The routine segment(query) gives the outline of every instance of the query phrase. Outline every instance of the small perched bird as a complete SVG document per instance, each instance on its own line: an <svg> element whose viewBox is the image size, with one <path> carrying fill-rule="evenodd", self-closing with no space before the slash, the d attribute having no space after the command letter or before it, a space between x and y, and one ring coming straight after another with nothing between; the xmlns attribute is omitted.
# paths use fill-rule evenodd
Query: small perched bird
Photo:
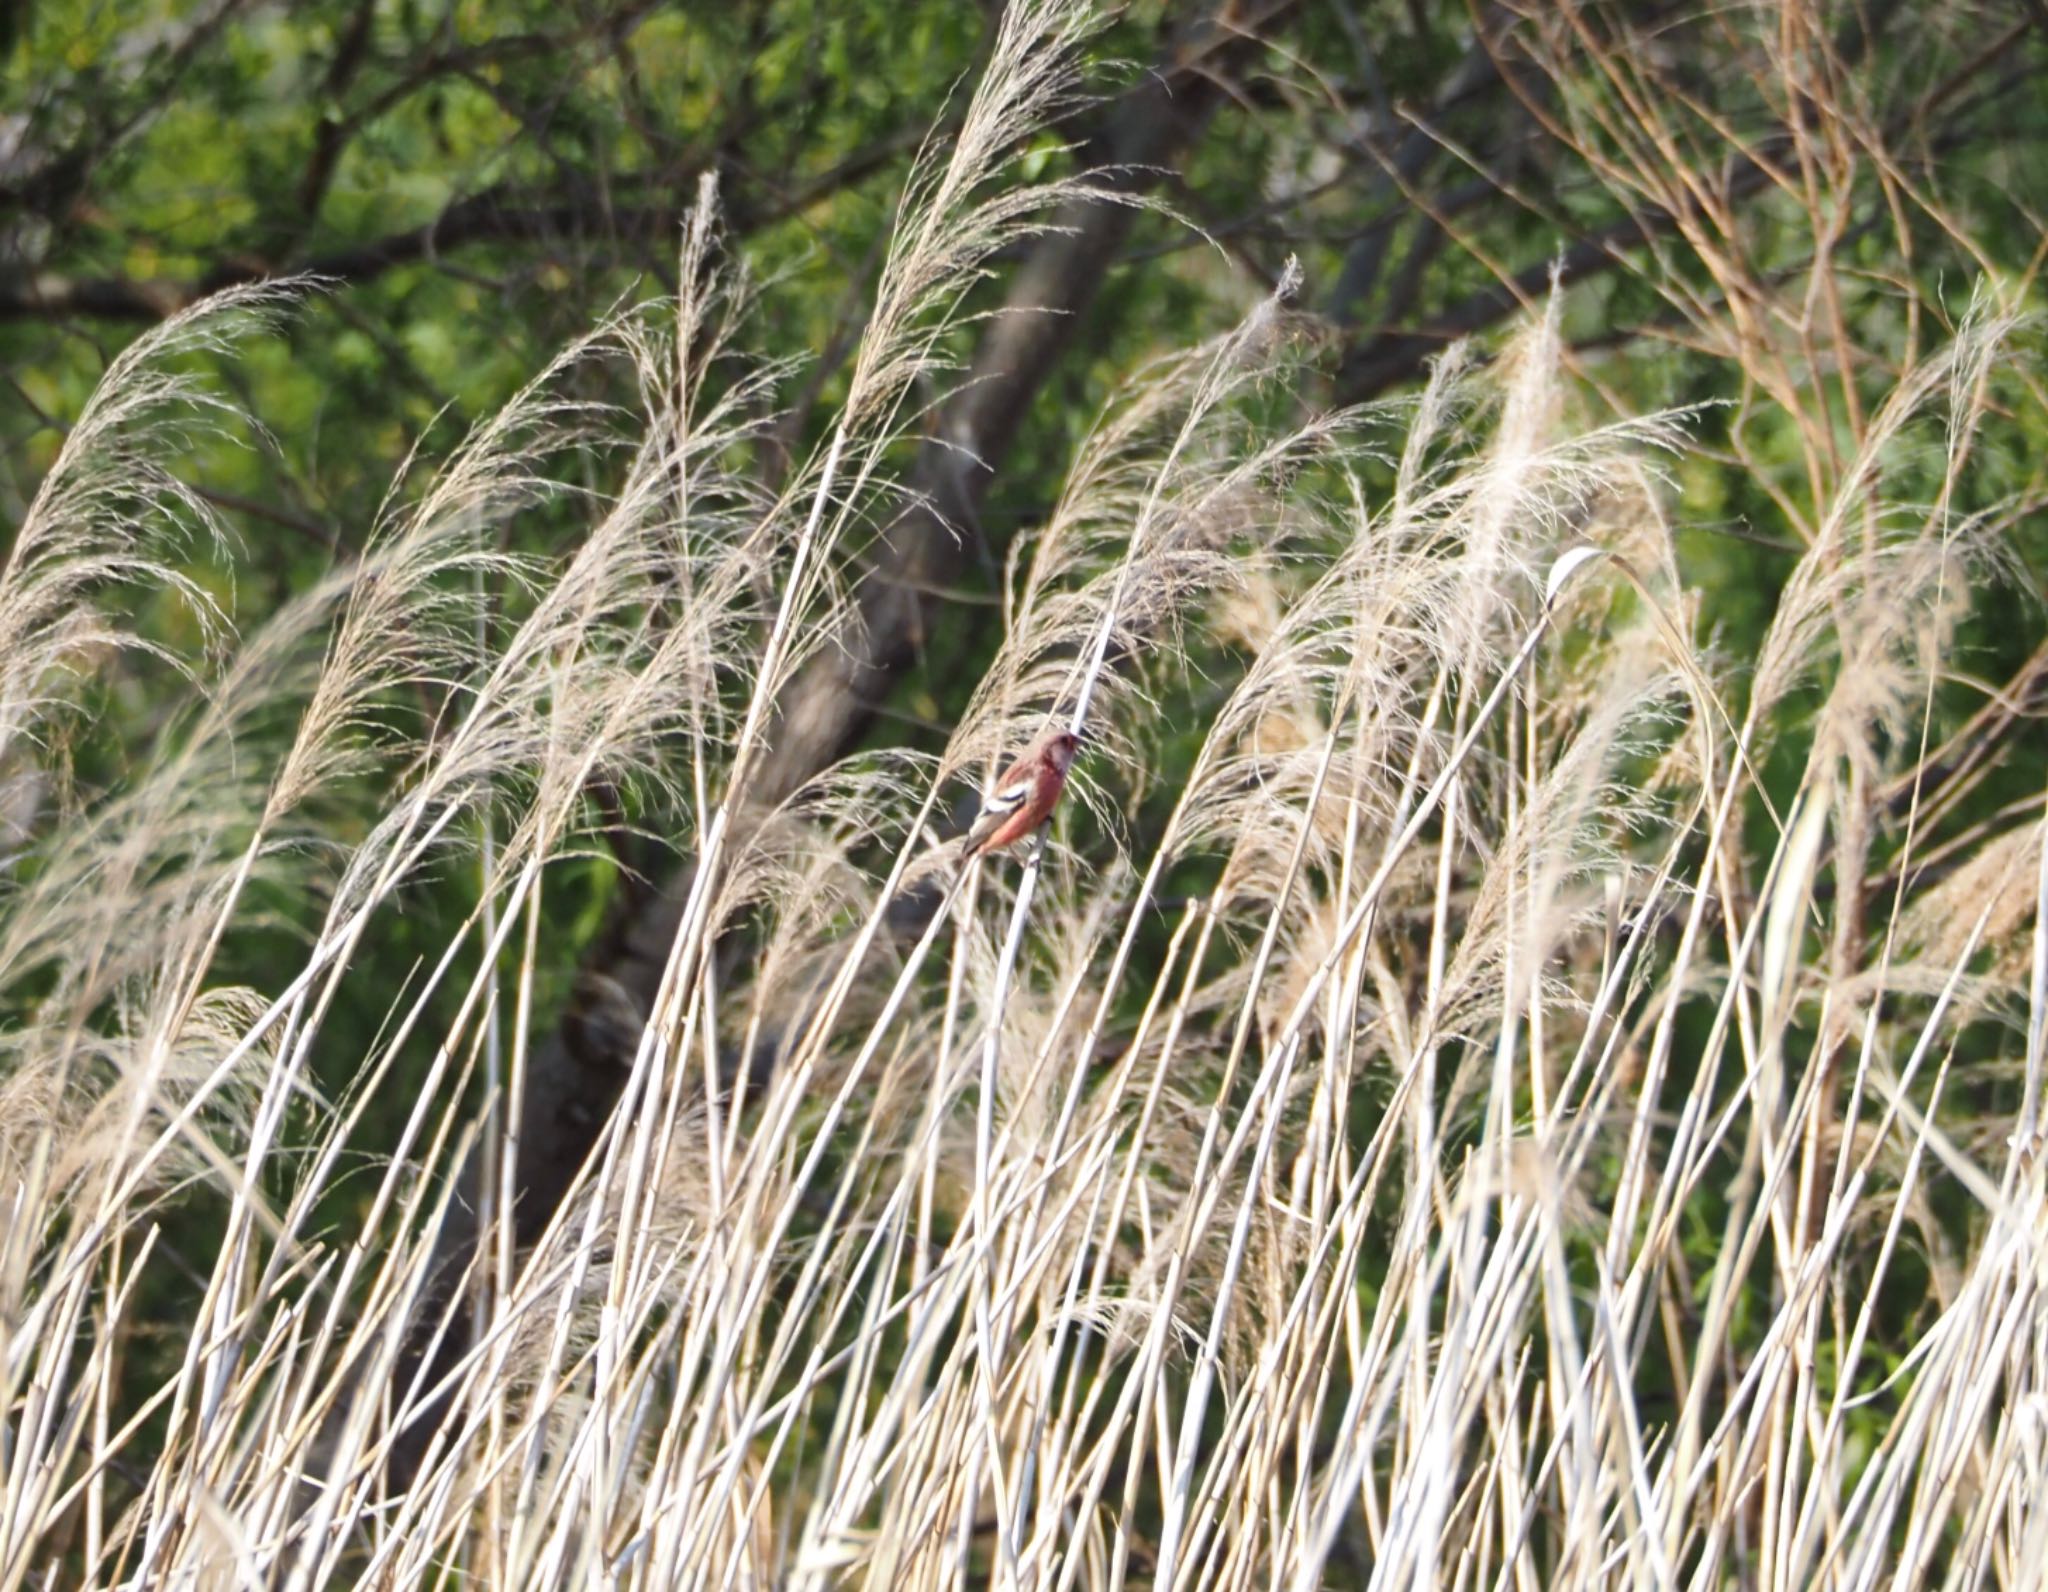
<svg viewBox="0 0 2048 1592"><path fill-rule="evenodd" d="M999 778L984 799L982 809L964 839L962 862L979 855L1002 850L1033 833L1048 819L1061 794L1081 740L1071 731L1057 730L1042 735Z"/></svg>

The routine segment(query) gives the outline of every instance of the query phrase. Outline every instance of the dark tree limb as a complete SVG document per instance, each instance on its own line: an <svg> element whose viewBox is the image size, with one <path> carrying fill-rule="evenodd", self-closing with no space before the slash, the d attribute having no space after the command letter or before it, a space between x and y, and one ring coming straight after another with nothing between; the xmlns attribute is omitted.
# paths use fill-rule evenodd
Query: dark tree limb
<svg viewBox="0 0 2048 1592"><path fill-rule="evenodd" d="M660 198L619 201L591 190L544 197L498 186L450 204L428 223L284 263L246 255L221 260L197 279L79 277L56 271L0 274L0 320L95 318L135 322L158 322L221 290L277 276L304 274L343 283L363 283L393 268L436 258L474 245L582 235L594 230L672 240L684 217L680 196L694 192L698 173L694 167L659 179ZM729 193L725 213L728 232L741 235L788 219L883 170L916 144L923 131L898 129L814 177L759 196ZM637 195L657 186L653 182L637 182L629 192Z"/></svg>
<svg viewBox="0 0 2048 1592"><path fill-rule="evenodd" d="M930 607L964 570L968 550L954 527L972 523L1040 391L1069 347L1136 217L1133 205L1094 200L1063 207L1011 276L1004 308L988 319L964 384L941 409L913 468L911 503L879 537L858 593L858 618L787 687L748 795L762 809L780 801L860 741L894 685L925 645ZM528 1244L544 1229L600 1135L623 1083L669 958L689 880L687 871L631 903L594 946L565 1017L529 1058L520 1123L516 1241ZM1176 33L1161 62L1112 105L1082 152L1098 183L1135 199L1179 165L1226 94L1229 76L1258 42L1258 30L1290 11L1296 0L1229 1ZM439 1381L467 1349L465 1324L446 1297L416 1324L416 1339L437 1361L427 1384ZM477 1244L474 1208L458 1201L444 1226L436 1265L445 1277L462 1275ZM401 1443L400 1469L422 1452L439 1415L429 1410Z"/></svg>
<svg viewBox="0 0 2048 1592"><path fill-rule="evenodd" d="M956 583L966 568L970 548L958 528L978 523L979 510L1039 391L1067 350L1137 214L1130 205L1088 200L1062 209L1013 274L1003 309L990 318L961 390L944 406L914 467L912 504L886 528L873 551L858 596L858 617L791 682L778 705L769 751L756 766L748 796L760 808L777 804L863 739L891 688L923 651L937 594ZM1292 7L1227 5L1181 32L1162 61L1115 104L1083 156L1105 174L1096 180L1135 198L1179 164L1224 96L1228 74L1256 41L1256 30ZM619 924L602 943L596 963L642 1007L652 1002L674 935L687 881L680 879Z"/></svg>

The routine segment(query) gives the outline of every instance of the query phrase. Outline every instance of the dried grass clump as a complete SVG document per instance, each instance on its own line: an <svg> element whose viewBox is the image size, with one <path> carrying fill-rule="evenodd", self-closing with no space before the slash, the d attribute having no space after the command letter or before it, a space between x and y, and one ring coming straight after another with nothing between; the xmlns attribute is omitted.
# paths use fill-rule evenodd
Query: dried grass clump
<svg viewBox="0 0 2048 1592"><path fill-rule="evenodd" d="M120 790L67 796L6 844L0 997L23 1020L0 1044L0 1584L233 1585L1092 1586L2036 1584L2048 1551L2041 1081L2048 1030L2048 867L2036 808L1958 819L2004 720L1933 736L1954 628L2003 563L1999 511L1956 511L2016 323L1989 300L1824 448L1830 412L1769 322L1728 333L1811 445L1798 563L1753 670L1696 641L1659 469L1691 443L1688 415L1593 423L1549 307L1489 364L1452 350L1414 403L1272 422L1313 348L1281 292L1223 337L1147 368L1100 420L1008 591L1004 645L942 755L851 760L776 804L752 788L781 683L846 617L845 585L967 282L1073 187L1005 187L1007 155L1069 95L1085 6L1013 6L956 138L918 166L838 423L771 497L741 468L783 371L744 364L745 285L719 263L709 185L684 243L679 303L615 315L383 512L362 562L191 669L195 702ZM204 515L160 459L182 413L219 414L162 364L274 301L245 293L175 320L113 365L0 571L0 764L29 760L96 649L140 645L84 600L128 578L169 579L165 540ZM542 928L554 865L587 849L599 785L671 816L690 882L655 1000L594 988L634 1058L598 1146L532 1243L515 1243L519 1111L549 968ZM1088 730L1077 802L1023 865L932 866L928 821L1053 716ZM477 897L362 1056L314 1065L402 898L463 871ZM294 883L320 910L293 962L255 991L224 977L222 949L263 918L254 880ZM489 531L545 501L579 515L575 550L553 564L507 558ZM1559 76L1613 68L1613 41L1547 30L1528 58ZM211 1250L167 1256L164 1212L197 1189ZM637 408L571 397L590 361L631 372ZM368 1142L370 1103L416 1079L397 1142ZM1606 157L1646 202L1667 202L1652 149ZM382 788L373 822L346 831L327 810L346 784ZM168 1345L139 1353L149 1299L187 1310ZM572 495L547 467L565 449L610 465ZM1894 480L1906 449L1937 492L1915 503ZM1166 701L1199 707L1170 748L1156 724ZM1561 112L1594 145L1596 104L1566 97ZM1123 820L1151 793L1168 816L1145 835ZM444 1272L457 1209L479 1242Z"/></svg>

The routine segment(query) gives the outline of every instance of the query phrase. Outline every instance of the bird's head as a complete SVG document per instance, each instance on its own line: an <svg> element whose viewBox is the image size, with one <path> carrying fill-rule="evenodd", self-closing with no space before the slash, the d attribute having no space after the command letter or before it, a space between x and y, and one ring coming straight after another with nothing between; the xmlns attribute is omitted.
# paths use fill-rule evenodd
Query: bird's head
<svg viewBox="0 0 2048 1592"><path fill-rule="evenodd" d="M1070 731L1059 731L1048 737L1046 744L1046 754L1060 773L1064 775L1077 755L1081 744L1080 737Z"/></svg>

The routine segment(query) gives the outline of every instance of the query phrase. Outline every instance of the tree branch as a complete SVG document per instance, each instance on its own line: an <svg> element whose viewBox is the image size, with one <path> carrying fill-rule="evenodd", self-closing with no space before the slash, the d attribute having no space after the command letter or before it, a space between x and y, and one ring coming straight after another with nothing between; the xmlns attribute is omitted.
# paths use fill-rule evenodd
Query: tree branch
<svg viewBox="0 0 2048 1592"><path fill-rule="evenodd" d="M972 521L1040 390L1071 342L1136 216L1131 205L1093 201L1061 210L1016 270L1002 310L990 317L963 388L944 406L913 470L914 504L882 534L858 594L858 615L784 691L770 750L757 767L747 795L759 809L774 805L860 740L892 686L923 647L932 595L960 574L967 552L952 527ZM515 1236L525 1244L542 1230L595 1142L624 1082L641 1026L666 966L689 882L687 871L650 896L633 901L592 948L570 1007L556 1032L535 1047L524 1083ZM1292 9L1297 0L1270 0L1256 7L1226 0L1170 43L1163 61L1114 104L1085 153L1099 183L1135 197L1183 159L1221 100L1228 73L1257 43L1256 30ZM473 1211L458 1201L444 1225L437 1264L444 1276L459 1275L476 1244ZM435 1353L452 1364L466 1345L457 1319ZM401 1445L408 1456L423 1452L432 1420L421 1420ZM431 1309L417 1324L425 1335L440 1325Z"/></svg>
<svg viewBox="0 0 2048 1592"><path fill-rule="evenodd" d="M275 276L303 274L346 283L367 281L390 269L481 244L572 235L601 226L613 234L672 237L683 221L680 197L695 191L695 169L641 180L637 191L660 190L662 199L621 204L594 190L541 199L500 186L452 203L429 223L312 256L288 266L248 255L220 261L198 279L77 277L54 271L0 276L0 321L86 317L153 324L218 291ZM894 130L814 177L749 203L743 191L726 206L727 231L739 235L781 222L870 177L915 146L923 128Z"/></svg>

